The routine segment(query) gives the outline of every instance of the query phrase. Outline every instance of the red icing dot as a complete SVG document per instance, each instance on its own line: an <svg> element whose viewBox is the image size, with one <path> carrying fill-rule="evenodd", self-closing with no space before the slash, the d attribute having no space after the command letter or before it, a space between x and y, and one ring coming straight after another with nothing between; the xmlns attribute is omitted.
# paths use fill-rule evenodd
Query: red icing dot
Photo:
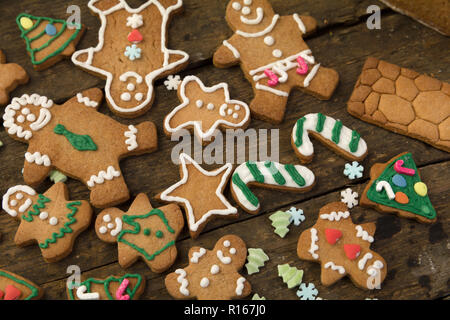
<svg viewBox="0 0 450 320"><path fill-rule="evenodd" d="M360 246L356 244L344 244L344 250L348 259L353 260L357 258L360 254Z"/></svg>
<svg viewBox="0 0 450 320"><path fill-rule="evenodd" d="M340 230L334 229L325 229L326 239L329 244L333 245L342 237L342 233Z"/></svg>
<svg viewBox="0 0 450 320"><path fill-rule="evenodd" d="M140 30L134 29L128 35L128 41L132 42L133 43L138 43L142 41L143 40L143 36L142 35L139 31Z"/></svg>
<svg viewBox="0 0 450 320"><path fill-rule="evenodd" d="M8 285L5 289L6 293L4 299L5 300L15 300L19 298L21 294L21 291L12 285Z"/></svg>
<svg viewBox="0 0 450 320"><path fill-rule="evenodd" d="M401 204L407 204L409 203L409 199L407 195L405 193L401 192L397 192L395 195L395 201Z"/></svg>

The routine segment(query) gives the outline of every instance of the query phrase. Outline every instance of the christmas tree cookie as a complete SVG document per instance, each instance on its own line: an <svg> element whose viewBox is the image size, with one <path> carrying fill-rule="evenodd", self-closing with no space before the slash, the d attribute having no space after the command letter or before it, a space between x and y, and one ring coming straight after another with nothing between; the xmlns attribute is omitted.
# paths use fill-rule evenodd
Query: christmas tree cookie
<svg viewBox="0 0 450 320"><path fill-rule="evenodd" d="M8 271L0 269L0 300L37 300L41 298L43 294L43 290L38 286L32 282L22 277Z"/></svg>
<svg viewBox="0 0 450 320"><path fill-rule="evenodd" d="M64 58L70 57L74 52L76 46L84 32L85 28L81 25L69 25L65 20L42 17L37 17L24 13L17 16L16 21L21 32L21 36L25 41L27 50L34 68L39 71L45 70Z"/></svg>
<svg viewBox="0 0 450 320"><path fill-rule="evenodd" d="M69 300L138 300L145 288L145 278L138 274L126 274L121 277L111 276L105 279L89 278L84 281L77 287L67 288L67 295Z"/></svg>
<svg viewBox="0 0 450 320"><path fill-rule="evenodd" d="M376 164L371 168L370 175L371 179L369 183L366 187L361 197L360 204L367 207L373 207L381 212L395 213L402 217L415 219L420 222L425 223L432 223L436 221L436 212L428 196L428 189L426 184L422 182L416 165L410 153L403 153L382 164Z"/></svg>
<svg viewBox="0 0 450 320"><path fill-rule="evenodd" d="M37 242L45 261L50 262L56 262L64 258L72 251L73 245L77 236L89 226L91 220L92 212L91 207L87 201L72 201L68 200L68 190L65 184L61 183L57 183L43 194L37 194L31 187L20 185L10 188L3 197L2 208L11 216L20 221L20 225L15 236L15 243L19 246L26 246Z"/></svg>

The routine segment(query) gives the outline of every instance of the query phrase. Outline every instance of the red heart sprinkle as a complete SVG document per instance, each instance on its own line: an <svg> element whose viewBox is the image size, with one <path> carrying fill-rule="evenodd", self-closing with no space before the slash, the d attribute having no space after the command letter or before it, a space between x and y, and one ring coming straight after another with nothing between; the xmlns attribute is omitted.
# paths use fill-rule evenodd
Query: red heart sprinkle
<svg viewBox="0 0 450 320"><path fill-rule="evenodd" d="M348 259L353 260L357 258L360 254L360 246L356 244L344 244L344 250Z"/></svg>
<svg viewBox="0 0 450 320"><path fill-rule="evenodd" d="M133 43L138 43L142 41L143 40L143 36L142 35L139 31L140 30L134 29L128 35L128 41L132 42Z"/></svg>
<svg viewBox="0 0 450 320"><path fill-rule="evenodd" d="M333 245L342 237L342 233L340 230L334 229L325 229L326 238L328 243L332 245Z"/></svg>
<svg viewBox="0 0 450 320"><path fill-rule="evenodd" d="M19 298L21 294L21 291L12 285L8 285L5 289L6 293L4 299L5 300L15 300Z"/></svg>

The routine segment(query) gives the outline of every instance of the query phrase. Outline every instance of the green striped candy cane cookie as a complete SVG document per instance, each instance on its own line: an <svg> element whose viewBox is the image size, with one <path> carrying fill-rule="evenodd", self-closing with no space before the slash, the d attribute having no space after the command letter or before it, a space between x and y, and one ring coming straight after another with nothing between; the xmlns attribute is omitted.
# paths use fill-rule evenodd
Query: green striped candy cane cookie
<svg viewBox="0 0 450 320"><path fill-rule="evenodd" d="M267 162L246 162L237 167L232 176L232 194L237 203L246 211L250 213L257 213L261 207L258 199L249 188L249 185L255 184L269 188L273 188L282 189L288 191L294 191L309 190L313 185L315 181L315 177L312 171L305 167L300 165L282 164L275 162L265 161Z"/></svg>

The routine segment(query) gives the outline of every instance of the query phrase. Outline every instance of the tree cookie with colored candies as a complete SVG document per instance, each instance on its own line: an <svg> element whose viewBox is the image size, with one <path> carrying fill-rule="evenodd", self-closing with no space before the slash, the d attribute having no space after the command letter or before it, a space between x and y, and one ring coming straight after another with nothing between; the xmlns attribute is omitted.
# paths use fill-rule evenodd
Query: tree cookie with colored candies
<svg viewBox="0 0 450 320"><path fill-rule="evenodd" d="M317 222L312 228L306 230L300 235L297 246L297 253L299 258L305 260L314 261L321 264L321 281L323 285L328 286L333 284L345 276L348 275L354 284L359 287L365 289L373 289L383 282L387 273L387 265L384 259L378 254L370 249L370 245L375 241L373 237L376 229L375 223L368 223L361 225L355 225L352 221L346 204L339 202L333 202L321 208Z"/></svg>
<svg viewBox="0 0 450 320"><path fill-rule="evenodd" d="M189 56L183 51L167 49L167 28L172 16L182 10L182 0L147 0L137 8L130 8L125 0L90 0L88 4L89 9L100 18L99 41L96 47L92 47L75 52L72 57L72 63L86 71L106 80L105 91L108 105L113 112L124 117L136 117L146 112L154 102L154 81L172 74L176 74L187 66Z"/></svg>
<svg viewBox="0 0 450 320"><path fill-rule="evenodd" d="M260 203L258 199L248 187L253 186L277 190L292 192L308 192L314 187L316 179L314 173L306 167L300 165L282 164L275 162L267 161L265 162L246 162L237 167L233 173L231 186L232 196L242 209L251 214L257 214L260 209Z"/></svg>
<svg viewBox="0 0 450 320"><path fill-rule="evenodd" d="M135 263L139 258L143 260L153 272L160 273L168 269L174 262L177 256L177 250L175 242L184 225L184 221L182 213L179 207L175 204L171 204L157 209L153 209L147 196L143 193L138 195L126 213L116 208L112 208L104 210L96 217L95 229L98 237L105 242L118 244L118 262L125 269Z"/></svg>
<svg viewBox="0 0 450 320"><path fill-rule="evenodd" d="M21 32L21 37L26 41L26 48L34 68L38 71L45 70L63 59L68 58L75 52L75 48L84 33L85 29L83 25L70 24L66 20L60 19L56 19L45 17L37 17L22 12L16 19L17 24Z"/></svg>
<svg viewBox="0 0 450 320"><path fill-rule="evenodd" d="M227 83L221 83L212 87L206 87L200 79L194 76L189 76L184 78L182 83L178 91L178 95L182 104L178 106L165 118L164 125L164 131L169 136L175 135L183 129L193 130L195 134L203 144L207 144L212 141L215 131L219 129L245 129L248 125L250 121L250 111L247 105L243 102L230 99L228 87Z"/></svg>
<svg viewBox="0 0 450 320"><path fill-rule="evenodd" d="M32 282L20 276L8 271L0 269L0 300L38 300L43 296L44 290Z"/></svg>
<svg viewBox="0 0 450 320"><path fill-rule="evenodd" d="M357 131L351 129L343 125L342 121L333 118L319 113L308 114L297 120L292 132L291 142L296 154L303 163L308 163L312 161L314 154L314 148L309 136L312 136L331 149L348 160L355 161L362 161L367 156L368 152L367 144Z"/></svg>
<svg viewBox="0 0 450 320"><path fill-rule="evenodd" d="M288 16L280 16L276 14L268 0L230 0L226 10L226 21L235 34L229 39L224 41L222 45L214 54L213 62L216 67L223 68L230 67L239 63L246 77L252 85L255 97L249 106L253 116L266 121L277 124L283 120L289 95L294 88L299 89L320 99L328 100L332 95L339 81L339 76L335 70L326 68L318 64L302 37L316 30L317 25L314 18L296 14Z"/></svg>
<svg viewBox="0 0 450 320"><path fill-rule="evenodd" d="M374 208L379 211L385 213L395 213L401 217L414 219L422 223L434 223L437 219L437 214L428 196L428 188L426 184L422 182L416 165L410 153L405 152L394 157L386 163L378 163L373 166L370 171L370 177L371 179L360 198L360 205Z"/></svg>
<svg viewBox="0 0 450 320"><path fill-rule="evenodd" d="M93 206L103 208L119 204L129 199L129 192L118 162L125 157L153 152L157 149L157 139L156 126L151 122L144 122L136 126L131 125L126 126L97 111L103 96L103 92L95 87L78 94L61 105L54 104L52 100L36 94L28 95L13 99L11 103L6 109L3 117L5 129L12 138L29 144L25 157L23 174L26 185L36 186L46 179L52 169L56 169L68 176L81 181L91 190L90 201Z"/></svg>
<svg viewBox="0 0 450 320"><path fill-rule="evenodd" d="M63 182L55 184L43 194L37 194L31 187L20 185L10 188L3 197L2 208L11 216L20 221L19 227L16 233L14 241L19 246L26 246L37 243L46 262L56 262L64 258L71 253L75 240L81 232L88 228L92 215L92 209L88 201L69 200L69 195L67 187Z"/></svg>
<svg viewBox="0 0 450 320"><path fill-rule="evenodd" d="M245 265L247 253L247 249L246 245L242 239L234 235L226 235L218 240L213 250L208 250L198 247L192 247L189 252L189 265L182 269L178 269L168 275L165 279L165 284L168 291L171 296L177 299L192 299L196 298L200 300L227 300L247 297L251 292L251 284L237 272Z"/></svg>
<svg viewBox="0 0 450 320"><path fill-rule="evenodd" d="M223 192L229 180L232 168L231 162L213 171L204 170L201 166L185 153L180 154L180 155L180 172L181 180L156 196L160 200L166 202L173 202L180 203L184 208L186 215L190 234L193 239L197 238L210 220L217 217L230 218L237 218L237 209L231 205L225 197Z"/></svg>
<svg viewBox="0 0 450 320"><path fill-rule="evenodd" d="M6 105L9 101L9 93L15 89L18 85L25 84L29 81L29 77L27 73L20 65L13 63L6 63L6 58L3 52L0 49L0 106Z"/></svg>
<svg viewBox="0 0 450 320"><path fill-rule="evenodd" d="M79 286L71 289L67 287L66 292L69 300L138 300L144 291L146 282L145 277L138 274L126 274L122 277L111 276L105 279L89 278L81 282Z"/></svg>

